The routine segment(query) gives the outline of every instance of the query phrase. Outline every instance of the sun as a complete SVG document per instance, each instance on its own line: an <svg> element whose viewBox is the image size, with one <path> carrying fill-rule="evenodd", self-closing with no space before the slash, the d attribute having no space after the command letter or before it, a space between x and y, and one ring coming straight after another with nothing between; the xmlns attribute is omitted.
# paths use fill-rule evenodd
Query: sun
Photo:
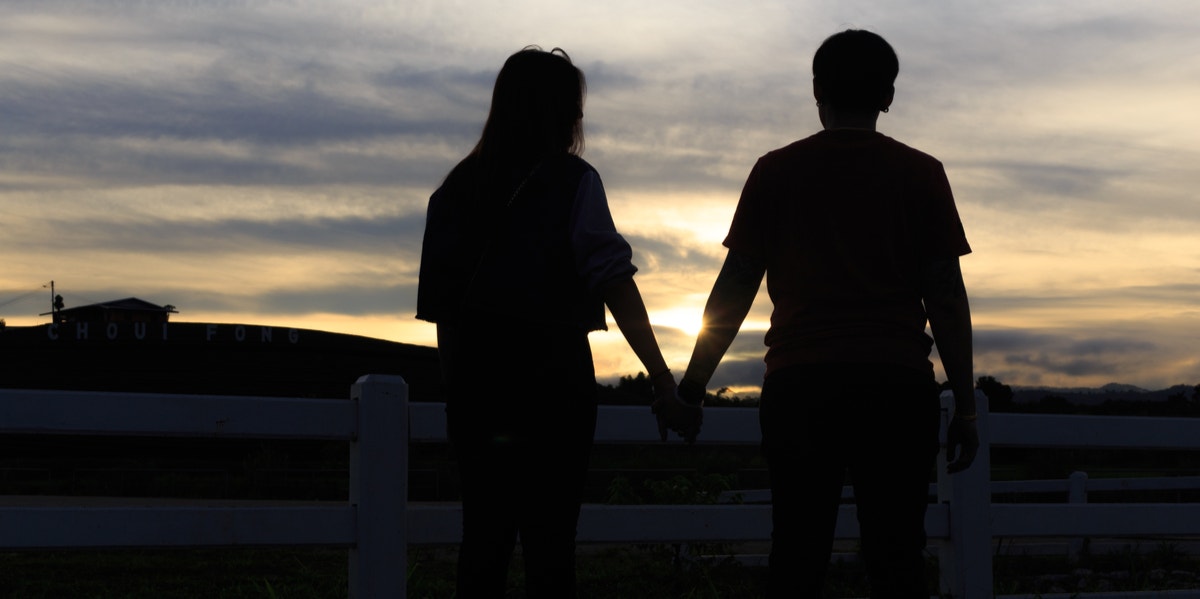
<svg viewBox="0 0 1200 599"><path fill-rule="evenodd" d="M687 335L693 337L697 336L701 330L703 313L702 309L686 308L674 308L665 310L654 310L649 317L653 325L678 329Z"/></svg>

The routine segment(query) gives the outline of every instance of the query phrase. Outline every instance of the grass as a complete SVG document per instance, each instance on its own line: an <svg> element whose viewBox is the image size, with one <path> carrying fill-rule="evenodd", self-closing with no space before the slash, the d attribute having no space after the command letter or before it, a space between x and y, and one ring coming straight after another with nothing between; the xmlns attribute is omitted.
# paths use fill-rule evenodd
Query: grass
<svg viewBox="0 0 1200 599"><path fill-rule="evenodd" d="M345 549L271 548L265 549L93 550L12 552L0 554L0 597L11 599L325 599L347 596L347 558ZM691 564L680 560L676 546L652 545L639 547L592 547L581 549L577 567L580 596L598 599L645 597L704 599L734 599L759 597L763 571L744 567L730 559ZM414 549L409 556L408 578L410 599L454 599L454 547ZM519 552L510 568L510 599L523 598L521 564Z"/></svg>
<svg viewBox="0 0 1200 599"><path fill-rule="evenodd" d="M1014 555L997 557L993 563L998 590L1007 593L1025 593L1126 592L1189 589L1200 588L1200 558L1189 554L1173 543L1162 542L1149 551L1135 551L1130 546L1097 554L1084 553L1077 561L1071 561L1064 557Z"/></svg>
<svg viewBox="0 0 1200 599"><path fill-rule="evenodd" d="M325 599L345 596L348 588L346 551L342 549L312 548L252 549L90 550L11 552L0 554L0 597L11 599Z"/></svg>
<svg viewBox="0 0 1200 599"><path fill-rule="evenodd" d="M27 551L0 553L0 599L322 599L347 596L347 550L327 548ZM730 545L692 546L685 551L677 545L580 546L577 568L579 596L588 599L625 599L643 597L674 599L756 599L761 597L766 573L763 567L748 566L729 557L719 557L743 549ZM1168 542L1144 553L1127 549L1096 555L1084 555L1075 563L1062 556L1001 555L994 558L996 594L1024 594L1162 590L1200 587L1200 560ZM413 548L409 554L408 593L409 599L454 599L454 546ZM861 562L851 559L831 566L826 595L831 599L867 596L868 590ZM510 589L506 599L524 599L521 558L518 551L510 570ZM937 563L931 556L927 565L931 587L936 589ZM686 558L687 554L718 556L702 560Z"/></svg>
<svg viewBox="0 0 1200 599"><path fill-rule="evenodd" d="M0 597L8 599L326 599L346 596L348 581L345 549L279 549L214 549L9 552L0 555ZM581 552L577 570L581 597L620 598L651 596L664 597L728 599L759 597L756 574L730 560L695 566L682 566L674 547L666 546L600 548ZM410 599L454 599L454 550L450 548L413 550L408 569ZM523 598L520 555L512 562L509 598Z"/></svg>

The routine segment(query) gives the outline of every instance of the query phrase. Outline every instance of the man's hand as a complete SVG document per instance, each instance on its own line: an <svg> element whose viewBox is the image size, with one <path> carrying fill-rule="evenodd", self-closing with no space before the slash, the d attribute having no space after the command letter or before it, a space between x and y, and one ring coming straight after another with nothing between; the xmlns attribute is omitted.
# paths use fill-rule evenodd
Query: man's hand
<svg viewBox="0 0 1200 599"><path fill-rule="evenodd" d="M966 470L975 459L979 446L979 435L974 418L968 419L956 415L950 422L947 433L947 473L952 474Z"/></svg>
<svg viewBox="0 0 1200 599"><path fill-rule="evenodd" d="M674 431L690 444L695 442L703 421L703 411L702 406L705 395L704 386L685 380L681 385L675 388L670 396L658 395L652 409L659 418L660 433L666 441L665 431L669 429Z"/></svg>
<svg viewBox="0 0 1200 599"><path fill-rule="evenodd" d="M669 407L665 404L676 397L676 383L669 370L653 378L651 382L655 398L651 405L652 412L656 417L658 429L662 441L667 441L670 422L668 418Z"/></svg>
<svg viewBox="0 0 1200 599"><path fill-rule="evenodd" d="M655 399L651 407L656 417L661 440L666 441L670 430L676 432L688 443L694 443L699 432L703 417L702 409L699 404L690 405L681 399L673 377L666 377L670 379L669 384L659 381L653 381L654 385Z"/></svg>
<svg viewBox="0 0 1200 599"><path fill-rule="evenodd" d="M685 404L676 394L672 393L671 397L659 397L652 405L652 412L656 415L661 439L667 441L667 430L673 431L690 444L694 443L700 430L703 418L702 407Z"/></svg>

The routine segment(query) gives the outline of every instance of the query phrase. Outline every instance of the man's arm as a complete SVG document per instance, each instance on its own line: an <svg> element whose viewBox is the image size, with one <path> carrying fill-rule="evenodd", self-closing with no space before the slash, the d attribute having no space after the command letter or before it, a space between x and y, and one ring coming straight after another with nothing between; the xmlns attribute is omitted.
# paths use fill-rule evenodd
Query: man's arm
<svg viewBox="0 0 1200 599"><path fill-rule="evenodd" d="M682 398L689 403L698 404L704 397L706 387L722 358L732 343L751 308L766 271L766 262L760 258L730 249L705 306L702 330L697 340L686 372L680 384L679 391Z"/></svg>
<svg viewBox="0 0 1200 599"><path fill-rule="evenodd" d="M921 275L921 290L933 337L955 401L955 411L948 434L947 445L948 457L954 459L949 466L950 473L966 469L974 459L978 446L978 435L975 425L976 410L974 393L972 331L969 304L958 258L932 260L924 266Z"/></svg>

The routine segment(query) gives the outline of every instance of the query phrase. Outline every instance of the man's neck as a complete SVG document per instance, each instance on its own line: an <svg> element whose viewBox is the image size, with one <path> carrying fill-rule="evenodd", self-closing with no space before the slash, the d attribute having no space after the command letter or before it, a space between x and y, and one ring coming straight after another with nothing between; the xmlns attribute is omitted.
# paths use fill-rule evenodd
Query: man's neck
<svg viewBox="0 0 1200 599"><path fill-rule="evenodd" d="M879 112L865 113L853 113L839 112L822 107L820 114L822 124L826 130L845 129L852 129L876 131Z"/></svg>

